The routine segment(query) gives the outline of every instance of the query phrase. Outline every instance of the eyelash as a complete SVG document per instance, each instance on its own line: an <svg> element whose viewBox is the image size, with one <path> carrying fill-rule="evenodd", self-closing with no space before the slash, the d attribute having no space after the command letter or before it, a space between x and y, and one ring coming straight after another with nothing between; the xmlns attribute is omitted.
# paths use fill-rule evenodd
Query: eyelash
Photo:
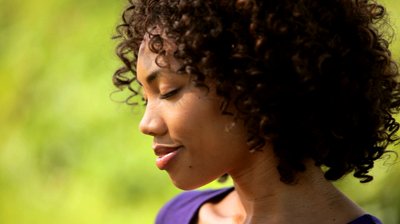
<svg viewBox="0 0 400 224"><path fill-rule="evenodd" d="M175 89L171 91L170 91L165 94L160 95L160 99L167 99L175 95L180 89Z"/></svg>
<svg viewBox="0 0 400 224"><path fill-rule="evenodd" d="M181 89L175 89L171 91L161 95L160 96L159 98L162 99L168 99L168 98L173 96ZM142 96L143 105L146 106L147 106L148 103L148 99L147 98Z"/></svg>

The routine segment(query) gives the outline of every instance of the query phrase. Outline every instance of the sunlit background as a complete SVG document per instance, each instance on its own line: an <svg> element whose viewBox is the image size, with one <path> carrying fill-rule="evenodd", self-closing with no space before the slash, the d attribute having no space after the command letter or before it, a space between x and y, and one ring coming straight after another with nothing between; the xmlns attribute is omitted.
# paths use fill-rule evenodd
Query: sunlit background
<svg viewBox="0 0 400 224"><path fill-rule="evenodd" d="M109 96L115 89L111 82L112 73L120 64L114 53L115 42L111 39L126 1L94 0L0 0L0 224L103 224L152 223L159 208L170 198L179 192L173 187L165 173L158 171L154 164L154 156L150 146L151 139L140 135L137 126L142 111L117 102L125 97L120 94ZM393 157L382 159L374 171L376 179L371 183L361 185L349 178L338 183L339 187L367 210L381 218L387 224L400 224L400 164ZM398 0L386 0L386 5L391 15L391 22L396 25L396 29L399 34L400 4ZM392 51L399 60L400 34L394 41ZM206 187L222 187L226 185L214 183Z"/></svg>

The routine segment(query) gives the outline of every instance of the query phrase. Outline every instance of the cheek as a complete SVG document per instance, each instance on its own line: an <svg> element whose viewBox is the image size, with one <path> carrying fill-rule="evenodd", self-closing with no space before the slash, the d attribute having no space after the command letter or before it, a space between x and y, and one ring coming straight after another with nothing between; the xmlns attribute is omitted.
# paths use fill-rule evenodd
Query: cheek
<svg viewBox="0 0 400 224"><path fill-rule="evenodd" d="M187 93L178 101L173 105L165 109L165 120L169 128L170 134L189 135L203 134L209 132L217 131L222 132L229 122L227 122L228 116L223 116L219 110L219 105L217 101L194 93Z"/></svg>

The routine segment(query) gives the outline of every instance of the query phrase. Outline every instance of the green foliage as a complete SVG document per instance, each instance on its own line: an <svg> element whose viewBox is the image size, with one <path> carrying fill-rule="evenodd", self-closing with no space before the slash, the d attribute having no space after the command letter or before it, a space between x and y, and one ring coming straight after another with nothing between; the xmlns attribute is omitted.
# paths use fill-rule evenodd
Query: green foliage
<svg viewBox="0 0 400 224"><path fill-rule="evenodd" d="M154 165L154 156L150 148L151 139L138 134L137 125L141 111L134 111L126 105L115 102L124 98L124 94L109 95L115 90L111 82L111 75L120 64L114 53L115 42L111 38L125 2L98 0L75 1L71 0L60 0L12 1L0 0L0 170L0 223L11 224L51 223L68 224L152 223L157 211L167 200L178 192L171 184L166 174L157 170ZM398 223L400 219L400 192L397 187L400 183L399 164L389 166L382 163L375 171L377 180L362 187L349 178L338 184L343 190L372 213L382 217L386 223ZM392 22L398 31L400 4L395 0L386 0L387 5L392 15ZM393 53L398 57L399 40L399 36L394 41ZM392 156L386 163L395 161ZM221 187L215 183L208 186Z"/></svg>

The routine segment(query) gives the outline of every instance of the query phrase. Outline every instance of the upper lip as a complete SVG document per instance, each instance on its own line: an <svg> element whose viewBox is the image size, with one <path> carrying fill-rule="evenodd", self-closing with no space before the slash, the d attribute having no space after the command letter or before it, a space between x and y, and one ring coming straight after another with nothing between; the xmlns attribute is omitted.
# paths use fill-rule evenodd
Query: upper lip
<svg viewBox="0 0 400 224"><path fill-rule="evenodd" d="M171 152L178 150L181 146L177 146L163 145L161 145L157 144L153 146L154 153L159 157L161 157Z"/></svg>

